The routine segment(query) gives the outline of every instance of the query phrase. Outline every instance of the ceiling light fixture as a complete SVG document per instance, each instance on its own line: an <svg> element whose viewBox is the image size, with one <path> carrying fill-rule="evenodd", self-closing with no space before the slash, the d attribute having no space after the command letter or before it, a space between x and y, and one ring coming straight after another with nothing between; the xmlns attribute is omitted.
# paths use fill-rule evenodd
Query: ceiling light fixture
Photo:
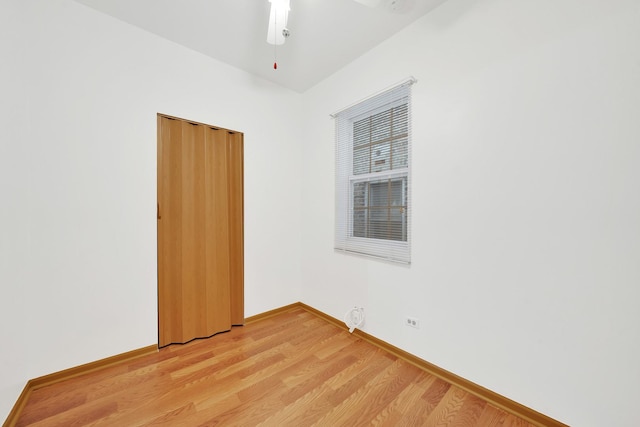
<svg viewBox="0 0 640 427"><path fill-rule="evenodd" d="M287 27L288 14L290 9L290 0L269 0L271 5L268 30L267 37L267 41L269 44L278 45L284 44L285 40L289 34Z"/></svg>
<svg viewBox="0 0 640 427"><path fill-rule="evenodd" d="M357 2L369 7L377 7L380 5L381 1L382 0L354 0Z"/></svg>
<svg viewBox="0 0 640 427"><path fill-rule="evenodd" d="M409 4L416 1L414 0L356 0L355 1L369 7L374 8L380 8L388 11L389 12L405 12L412 6Z"/></svg>
<svg viewBox="0 0 640 427"><path fill-rule="evenodd" d="M290 32L287 28L288 15L290 8L290 0L268 0L271 4L268 30L267 35L267 43L274 45L274 62L273 67L276 71L278 67L277 62L277 45L284 44L285 39L289 37Z"/></svg>

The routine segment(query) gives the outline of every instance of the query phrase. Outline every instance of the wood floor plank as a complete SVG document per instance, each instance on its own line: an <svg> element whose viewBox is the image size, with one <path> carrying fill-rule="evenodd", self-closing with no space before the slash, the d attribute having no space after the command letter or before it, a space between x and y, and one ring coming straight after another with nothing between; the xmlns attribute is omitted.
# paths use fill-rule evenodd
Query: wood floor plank
<svg viewBox="0 0 640 427"><path fill-rule="evenodd" d="M285 394L282 399L283 404L288 405L314 389L322 386L328 380L336 375L350 365L357 361L356 355L348 354L329 360L320 360L314 367L313 371L309 370L306 371L305 380L297 382L294 386L290 386L288 393ZM296 379L301 380L300 376Z"/></svg>
<svg viewBox="0 0 640 427"><path fill-rule="evenodd" d="M163 348L157 353L111 366L32 391L16 424L20 426L213 426L227 425L250 426L374 426L531 427L529 423L505 412L354 335L298 306L270 317L266 317L209 338Z"/></svg>
<svg viewBox="0 0 640 427"><path fill-rule="evenodd" d="M506 416L507 416L506 412L495 407L491 405L486 405L483 411L478 420L478 424L476 424L480 426L493 427L501 427Z"/></svg>
<svg viewBox="0 0 640 427"><path fill-rule="evenodd" d="M381 410L391 403L398 394L402 393L411 383L415 379L422 374L422 371L404 361L399 361L398 368L395 372L389 373L381 378L370 388L366 388L366 395L365 404L360 406L351 416L347 421L347 425L355 425L367 420L374 420L379 415Z"/></svg>
<svg viewBox="0 0 640 427"><path fill-rule="evenodd" d="M487 403L481 399L467 393L464 399L463 405L450 427L472 427L478 425L478 420L486 407Z"/></svg>
<svg viewBox="0 0 640 427"><path fill-rule="evenodd" d="M370 351L366 357L359 360L341 373L328 382L334 391L329 397L330 401L335 405L339 404L357 391L366 386L376 374L381 372L388 368L398 358L380 357L379 352Z"/></svg>
<svg viewBox="0 0 640 427"><path fill-rule="evenodd" d="M420 396L424 390L416 383L409 383L406 388L399 393L395 397L387 406L381 409L376 417L372 420L372 424L379 426L386 426L393 427L398 426L403 419L410 417L411 412L411 408L421 401ZM412 424L416 426L420 424Z"/></svg>
<svg viewBox="0 0 640 427"><path fill-rule="evenodd" d="M400 372L402 368L407 366L406 362L400 360L396 360L386 368L376 373L369 380L365 382L345 399L337 403L334 408L318 421L318 425L352 425L364 416L361 415L362 410L371 406L376 396L376 389L383 388L386 383Z"/></svg>
<svg viewBox="0 0 640 427"><path fill-rule="evenodd" d="M285 378L311 364L315 363L318 359L313 355L303 355L305 356L291 361L291 363L286 363L270 367L261 373L245 378L243 382L239 381L228 389L222 385L221 389L223 389L225 394L231 394L238 395L244 384L251 384L263 378L275 377L276 378ZM211 395L201 401L197 405L199 410L203 410L207 411L211 406L216 405L221 398L220 393L211 393ZM284 384L281 388L271 390L270 398L275 398L278 406L281 407L280 396L289 390ZM258 402L251 402L247 405L239 400L238 411L242 411L252 406L260 406L265 404L265 399ZM227 416L229 411L217 413L218 418L222 418L223 416ZM270 400L266 405L271 405Z"/></svg>
<svg viewBox="0 0 640 427"><path fill-rule="evenodd" d="M452 425L458 413L464 404L464 399L469 395L466 392L455 387L450 387L447 392L442 398L435 409L431 412L424 425L431 427L447 425L448 426Z"/></svg>
<svg viewBox="0 0 640 427"><path fill-rule="evenodd" d="M284 426L305 426L312 425L319 418L334 406L326 397L331 394L331 389L326 383L321 385L308 391L297 399L283 404L281 399L281 409L275 414L258 425L271 426L279 425Z"/></svg>

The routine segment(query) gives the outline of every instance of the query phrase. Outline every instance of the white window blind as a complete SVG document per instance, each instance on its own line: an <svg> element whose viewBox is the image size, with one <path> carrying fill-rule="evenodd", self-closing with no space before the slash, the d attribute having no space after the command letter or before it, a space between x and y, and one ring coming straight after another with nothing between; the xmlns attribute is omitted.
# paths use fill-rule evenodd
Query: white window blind
<svg viewBox="0 0 640 427"><path fill-rule="evenodd" d="M411 86L416 80L410 79L341 111L333 115L336 126L336 214L335 248L341 251L380 258L391 261L410 263L410 245L411 191L410 172L411 138Z"/></svg>

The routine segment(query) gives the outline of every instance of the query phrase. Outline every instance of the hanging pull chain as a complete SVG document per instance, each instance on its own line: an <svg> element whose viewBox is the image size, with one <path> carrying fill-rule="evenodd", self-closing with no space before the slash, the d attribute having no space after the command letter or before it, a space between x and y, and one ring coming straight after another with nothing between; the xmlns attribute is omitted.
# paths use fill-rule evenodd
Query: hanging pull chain
<svg viewBox="0 0 640 427"><path fill-rule="evenodd" d="M274 70L277 70L277 10L276 8L274 15L274 62L273 66Z"/></svg>

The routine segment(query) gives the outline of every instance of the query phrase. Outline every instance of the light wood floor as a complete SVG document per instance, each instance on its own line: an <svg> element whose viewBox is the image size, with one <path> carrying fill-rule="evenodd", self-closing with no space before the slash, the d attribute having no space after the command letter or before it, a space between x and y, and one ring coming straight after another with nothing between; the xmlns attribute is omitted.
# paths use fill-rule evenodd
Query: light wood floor
<svg viewBox="0 0 640 427"><path fill-rule="evenodd" d="M525 421L508 414L402 360L300 308L296 308L204 340L198 340L185 345L174 345L130 362L107 368L33 391L18 421L17 426L138 426L142 425L197 426L233 425L238 426L351 426L372 425L395 426L532 426Z"/></svg>

